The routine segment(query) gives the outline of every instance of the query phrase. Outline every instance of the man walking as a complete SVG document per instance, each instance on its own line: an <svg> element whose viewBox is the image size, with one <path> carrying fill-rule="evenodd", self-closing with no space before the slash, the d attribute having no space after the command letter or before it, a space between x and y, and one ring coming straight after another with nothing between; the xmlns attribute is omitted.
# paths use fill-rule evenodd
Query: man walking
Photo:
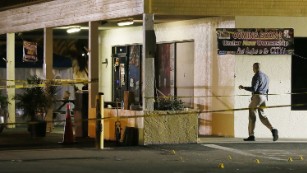
<svg viewBox="0 0 307 173"><path fill-rule="evenodd" d="M255 128L256 116L258 110L259 117L261 121L267 128L271 130L273 137L273 141L277 141L278 139L278 130L272 127L272 126L265 114L264 109L266 107L267 101L267 96L269 89L269 80L268 76L264 73L260 71L260 64L258 63L254 63L253 66L253 70L255 74L252 79L252 83L251 87L245 87L241 85L240 84L239 89L244 89L248 91L252 92L252 96L250 105L249 106L249 123L248 127L249 137L243 140L246 141L255 141L254 130Z"/></svg>

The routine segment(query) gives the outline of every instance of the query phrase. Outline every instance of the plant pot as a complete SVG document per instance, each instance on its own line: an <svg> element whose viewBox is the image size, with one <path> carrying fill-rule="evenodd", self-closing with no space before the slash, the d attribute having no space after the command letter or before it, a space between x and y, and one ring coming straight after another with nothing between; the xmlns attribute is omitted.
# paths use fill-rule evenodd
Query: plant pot
<svg viewBox="0 0 307 173"><path fill-rule="evenodd" d="M39 121L35 122L30 122L30 124L28 126L28 130L30 133L32 137L45 137L46 135L46 129L47 123L44 121Z"/></svg>

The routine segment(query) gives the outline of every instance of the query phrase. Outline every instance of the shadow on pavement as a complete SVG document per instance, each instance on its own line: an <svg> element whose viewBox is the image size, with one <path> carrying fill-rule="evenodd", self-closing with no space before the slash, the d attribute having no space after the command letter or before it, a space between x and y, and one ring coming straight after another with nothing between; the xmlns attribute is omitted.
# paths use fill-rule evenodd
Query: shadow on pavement
<svg viewBox="0 0 307 173"><path fill-rule="evenodd" d="M60 144L63 140L63 130L61 131L57 130L53 131L55 132L47 133L45 137L31 137L30 133L27 131L26 127L19 127L15 128L9 129L4 129L3 131L0 135L0 150L13 149L38 149L61 148L95 148L95 139L93 138L88 137L80 138L75 138L75 142L72 144ZM106 141L104 146L115 146L114 142L110 142Z"/></svg>

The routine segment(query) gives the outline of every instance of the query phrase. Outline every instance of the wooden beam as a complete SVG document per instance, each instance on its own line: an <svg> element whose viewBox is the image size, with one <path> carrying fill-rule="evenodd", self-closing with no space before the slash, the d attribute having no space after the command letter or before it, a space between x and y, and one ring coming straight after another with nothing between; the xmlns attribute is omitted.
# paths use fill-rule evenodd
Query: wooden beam
<svg viewBox="0 0 307 173"><path fill-rule="evenodd" d="M53 29L51 28L44 28L44 60L43 67L44 75L45 79L53 79L53 71L52 73L53 67ZM53 116L53 110L52 108L48 108L46 116L47 124L46 130L49 132L51 132L53 128L53 122L52 124Z"/></svg>
<svg viewBox="0 0 307 173"><path fill-rule="evenodd" d="M99 23L97 22L89 22L89 58L88 62L89 66L88 68L89 76L89 85L88 89L89 95L88 94L89 100L89 104L88 102L89 107L88 112L88 119L92 119L96 118L96 97L98 94L98 84L99 68L98 70L99 62L99 45L98 41L99 35L98 29ZM94 130L96 126L96 121L90 121L89 124L89 136L93 137L95 136L95 132Z"/></svg>
<svg viewBox="0 0 307 173"><path fill-rule="evenodd" d="M248 16L281 16L302 17L307 16L307 1L297 0L278 1L274 0L259 0L255 1L241 0L193 0L186 1L170 0L145 0L146 4L150 5L150 8L145 6L145 13L152 13L156 15L186 15L209 16Z"/></svg>
<svg viewBox="0 0 307 173"><path fill-rule="evenodd" d="M99 51L98 42L99 34L98 29L99 23L97 22L89 22L89 62L88 60L89 66L89 70L88 68L89 74L89 97L90 95L89 106L91 108L95 108L96 106L96 96L98 93L98 77L99 69L98 71L99 61Z"/></svg>
<svg viewBox="0 0 307 173"><path fill-rule="evenodd" d="M44 28L44 65L43 69L44 71L45 79L53 79L53 72L52 74L53 66L53 29L51 28Z"/></svg>
<svg viewBox="0 0 307 173"><path fill-rule="evenodd" d="M130 16L138 15L143 13L143 0L74 0L56 0L48 2L19 8L18 8L0 12L0 34L4 34L10 32L17 32L28 31L41 28L63 26L73 24L82 23L90 21L95 21L119 18Z"/></svg>

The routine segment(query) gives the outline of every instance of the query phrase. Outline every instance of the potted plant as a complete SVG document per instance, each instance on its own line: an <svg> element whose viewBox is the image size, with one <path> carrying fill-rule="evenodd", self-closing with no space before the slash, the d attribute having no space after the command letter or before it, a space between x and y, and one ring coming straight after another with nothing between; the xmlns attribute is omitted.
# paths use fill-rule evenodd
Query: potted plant
<svg viewBox="0 0 307 173"><path fill-rule="evenodd" d="M14 98L17 102L16 103L16 107L23 110L23 118L29 122L28 129L32 136L37 136L41 137L45 136L46 132L46 124L45 117L47 112L52 106L55 102L56 99L55 96L57 89L55 85L56 84L54 80L49 80L44 82L43 80L36 75L30 76L27 80L27 87L23 89L23 92L16 94Z"/></svg>

